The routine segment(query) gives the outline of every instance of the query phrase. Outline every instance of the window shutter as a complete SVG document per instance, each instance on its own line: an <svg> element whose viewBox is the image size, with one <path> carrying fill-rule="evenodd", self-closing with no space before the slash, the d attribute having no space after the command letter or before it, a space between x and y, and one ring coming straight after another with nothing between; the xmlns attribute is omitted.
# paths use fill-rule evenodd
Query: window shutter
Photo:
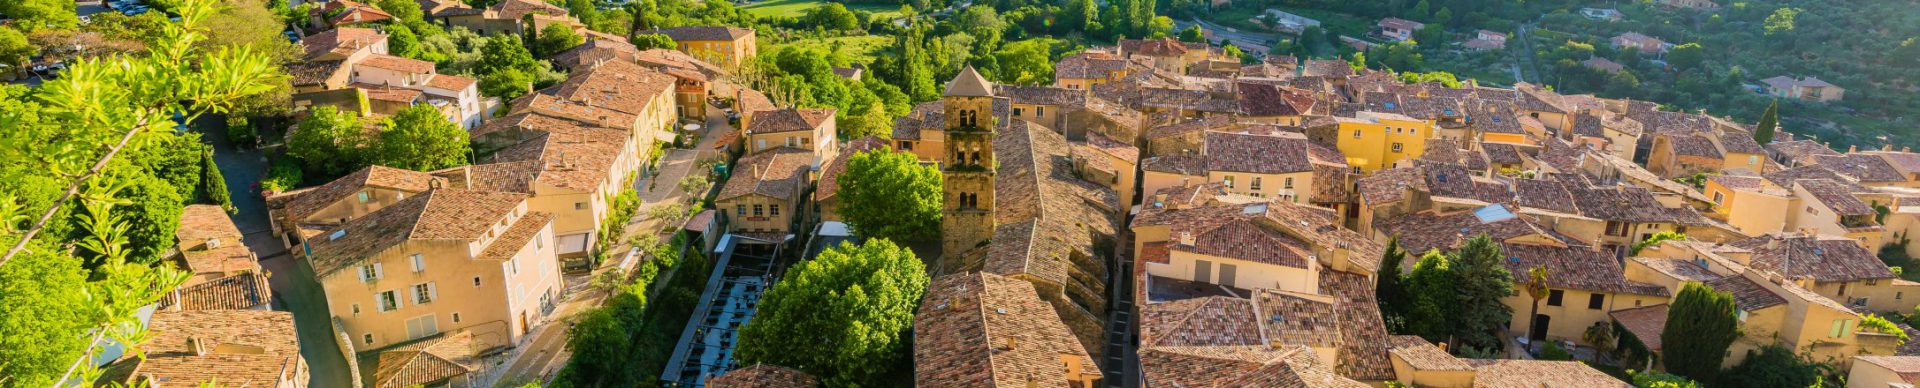
<svg viewBox="0 0 1920 388"><path fill-rule="evenodd" d="M362 268L356 268L356 273L360 281L364 283L372 280L368 276L366 271Z"/></svg>
<svg viewBox="0 0 1920 388"><path fill-rule="evenodd" d="M430 300L438 300L437 291L437 286L432 282L427 283L427 288Z"/></svg>
<svg viewBox="0 0 1920 388"><path fill-rule="evenodd" d="M380 279L384 278L383 264L379 263L374 263L374 279Z"/></svg>

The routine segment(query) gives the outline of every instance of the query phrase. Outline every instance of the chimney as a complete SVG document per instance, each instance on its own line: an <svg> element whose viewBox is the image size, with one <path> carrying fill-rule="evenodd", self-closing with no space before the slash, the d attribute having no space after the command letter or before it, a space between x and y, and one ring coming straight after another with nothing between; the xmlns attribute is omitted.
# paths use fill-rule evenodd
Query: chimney
<svg viewBox="0 0 1920 388"><path fill-rule="evenodd" d="M1448 349L1448 343L1444 342L1440 342L1436 344L1439 349L1444 352Z"/></svg>
<svg viewBox="0 0 1920 388"><path fill-rule="evenodd" d="M1911 152L1912 148L1909 146L1903 146L1901 151L1904 152Z"/></svg>
<svg viewBox="0 0 1920 388"><path fill-rule="evenodd" d="M1892 151L1893 144L1883 144L1882 148L1880 149L1883 151Z"/></svg>
<svg viewBox="0 0 1920 388"><path fill-rule="evenodd" d="M1007 338L1005 344L1006 350L1013 350L1017 348L1018 342L1017 338Z"/></svg>
<svg viewBox="0 0 1920 388"><path fill-rule="evenodd" d="M1858 151L1858 146L1856 145L1850 145L1848 151L1848 153L1853 153Z"/></svg>
<svg viewBox="0 0 1920 388"><path fill-rule="evenodd" d="M212 347L203 339L196 337L190 337L188 340L188 348L197 356L206 356L212 352Z"/></svg>
<svg viewBox="0 0 1920 388"><path fill-rule="evenodd" d="M1180 244L1185 245L1191 246L1195 244L1195 239L1191 232L1187 231L1182 231L1179 236L1180 240Z"/></svg>

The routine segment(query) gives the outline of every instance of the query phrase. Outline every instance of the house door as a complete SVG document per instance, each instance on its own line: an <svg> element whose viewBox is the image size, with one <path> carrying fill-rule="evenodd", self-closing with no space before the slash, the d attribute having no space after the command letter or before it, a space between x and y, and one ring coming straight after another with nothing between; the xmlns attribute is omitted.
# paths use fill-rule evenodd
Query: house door
<svg viewBox="0 0 1920 388"><path fill-rule="evenodd" d="M1550 326L1550 316L1542 314L1537 314L1534 318L1532 328L1528 338L1532 341L1540 341L1545 340L1547 332Z"/></svg>
<svg viewBox="0 0 1920 388"><path fill-rule="evenodd" d="M1219 266L1218 284L1229 287L1235 287L1235 278L1237 267L1231 264L1222 263Z"/></svg>
<svg viewBox="0 0 1920 388"><path fill-rule="evenodd" d="M523 311L519 316L520 330L521 334L524 334L530 331L530 326L527 311Z"/></svg>
<svg viewBox="0 0 1920 388"><path fill-rule="evenodd" d="M1211 263L1203 260L1196 260L1194 270L1194 281L1204 283L1211 283L1210 277L1211 273Z"/></svg>

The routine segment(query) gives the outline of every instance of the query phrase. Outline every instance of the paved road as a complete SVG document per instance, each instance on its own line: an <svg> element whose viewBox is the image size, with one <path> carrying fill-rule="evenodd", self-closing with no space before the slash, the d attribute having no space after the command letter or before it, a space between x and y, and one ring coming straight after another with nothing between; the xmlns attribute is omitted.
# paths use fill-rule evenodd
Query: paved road
<svg viewBox="0 0 1920 388"><path fill-rule="evenodd" d="M1197 24L1212 34L1213 39L1220 40L1227 40L1230 44L1240 47L1243 51L1251 53L1267 53L1271 47L1271 42L1278 40L1280 36L1275 34L1259 33L1236 29L1202 20L1195 19L1186 21L1175 21L1176 31L1183 30Z"/></svg>
<svg viewBox="0 0 1920 388"><path fill-rule="evenodd" d="M315 280L310 268L295 261L271 230L264 200L253 187L263 174L267 165L264 156L257 150L237 149L226 138L223 118L208 116L200 119L196 126L202 129L202 138L211 143L215 151L214 159L226 182L233 202L238 211L232 218L245 235L244 242L260 259L260 265L271 274L269 280L274 296L276 310L293 312L302 355L311 369L309 387L346 387L351 383L350 373L333 335L331 320L323 290Z"/></svg>

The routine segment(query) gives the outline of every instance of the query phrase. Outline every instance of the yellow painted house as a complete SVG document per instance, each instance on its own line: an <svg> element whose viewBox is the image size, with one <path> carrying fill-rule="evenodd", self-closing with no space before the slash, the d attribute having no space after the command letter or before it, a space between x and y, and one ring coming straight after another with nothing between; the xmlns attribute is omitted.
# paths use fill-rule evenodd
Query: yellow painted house
<svg viewBox="0 0 1920 388"><path fill-rule="evenodd" d="M1346 156L1348 164L1361 170L1369 172L1389 167L1400 161L1419 158L1425 151L1427 139L1434 135L1434 121L1416 119L1400 114L1367 111L1357 113L1355 118L1336 117L1337 127L1337 148Z"/></svg>
<svg viewBox="0 0 1920 388"><path fill-rule="evenodd" d="M678 50L702 60L729 68L745 63L757 54L755 31L747 28L716 26L687 26L642 31L643 34L664 34L676 41Z"/></svg>

